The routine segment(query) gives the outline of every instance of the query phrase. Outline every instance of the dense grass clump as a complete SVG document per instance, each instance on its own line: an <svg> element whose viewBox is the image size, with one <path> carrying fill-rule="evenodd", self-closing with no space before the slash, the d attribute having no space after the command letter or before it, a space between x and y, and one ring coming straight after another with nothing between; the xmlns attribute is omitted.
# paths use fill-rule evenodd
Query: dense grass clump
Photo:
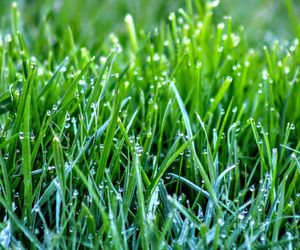
<svg viewBox="0 0 300 250"><path fill-rule="evenodd" d="M299 76L300 54L300 28L293 22L296 36L290 41L273 41L263 46L250 47L242 29L234 29L231 17L221 18L218 14L218 2L188 1L185 8L172 13L151 32L137 30L133 16L125 15L122 36L110 34L101 43L88 41L91 37L86 33L80 34L67 27L60 33L51 29L51 19L44 22L34 35L29 32L15 3L11 9L11 26L6 33L1 34L0 51L0 243L3 248L60 249L293 249L300 248L299 234L300 168L300 89ZM79 46L78 40L91 44L89 48Z"/></svg>

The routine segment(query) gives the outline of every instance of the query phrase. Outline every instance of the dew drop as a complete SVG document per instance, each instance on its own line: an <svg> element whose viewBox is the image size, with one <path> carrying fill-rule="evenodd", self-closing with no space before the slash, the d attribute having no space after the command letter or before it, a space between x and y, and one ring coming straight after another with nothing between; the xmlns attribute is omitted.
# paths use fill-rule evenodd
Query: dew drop
<svg viewBox="0 0 300 250"><path fill-rule="evenodd" d="M170 180L171 179L171 175L169 174L167 174L165 178L166 180Z"/></svg>
<svg viewBox="0 0 300 250"><path fill-rule="evenodd" d="M234 80L233 79L231 76L227 76L226 79L227 82L230 83Z"/></svg>
<svg viewBox="0 0 300 250"><path fill-rule="evenodd" d="M290 125L290 129L293 130L295 129L295 126L292 122Z"/></svg>
<svg viewBox="0 0 300 250"><path fill-rule="evenodd" d="M135 146L136 155L139 157L142 155L143 151L143 147L136 143Z"/></svg>
<svg viewBox="0 0 300 250"><path fill-rule="evenodd" d="M19 132L19 139L22 140L24 139L24 133L23 132Z"/></svg>
<svg viewBox="0 0 300 250"><path fill-rule="evenodd" d="M4 159L7 160L8 160L9 156L9 153L5 153L4 155Z"/></svg>
<svg viewBox="0 0 300 250"><path fill-rule="evenodd" d="M91 106L90 104L91 109L95 109L96 108L96 104L95 103L91 103Z"/></svg>
<svg viewBox="0 0 300 250"><path fill-rule="evenodd" d="M34 132L31 132L30 135L30 139L33 140L35 139L35 135Z"/></svg>
<svg viewBox="0 0 300 250"><path fill-rule="evenodd" d="M66 116L66 121L69 121L70 119L70 115L67 111Z"/></svg>
<svg viewBox="0 0 300 250"><path fill-rule="evenodd" d="M245 216L243 213L240 213L238 216L239 221L240 220L243 220Z"/></svg>
<svg viewBox="0 0 300 250"><path fill-rule="evenodd" d="M224 225L224 221L220 218L218 220L218 224L222 225L220 226Z"/></svg>
<svg viewBox="0 0 300 250"><path fill-rule="evenodd" d="M36 204L33 209L35 213L38 213L40 210L40 208L38 204Z"/></svg>
<svg viewBox="0 0 300 250"><path fill-rule="evenodd" d="M16 202L12 202L12 209L14 212L17 208L16 204L14 203Z"/></svg>
<svg viewBox="0 0 300 250"><path fill-rule="evenodd" d="M55 103L52 108L52 109L54 112L57 111L58 107Z"/></svg>
<svg viewBox="0 0 300 250"><path fill-rule="evenodd" d="M90 172L93 177L96 173L94 166L93 168L91 168Z"/></svg>
<svg viewBox="0 0 300 250"><path fill-rule="evenodd" d="M263 243L265 243L266 238L263 234L260 238L260 241Z"/></svg>
<svg viewBox="0 0 300 250"><path fill-rule="evenodd" d="M104 183L102 181L99 185L99 189L102 190L104 187Z"/></svg>
<svg viewBox="0 0 300 250"><path fill-rule="evenodd" d="M72 196L73 194L73 198L77 198L78 194L79 196L79 191L76 189L74 189L73 192Z"/></svg>

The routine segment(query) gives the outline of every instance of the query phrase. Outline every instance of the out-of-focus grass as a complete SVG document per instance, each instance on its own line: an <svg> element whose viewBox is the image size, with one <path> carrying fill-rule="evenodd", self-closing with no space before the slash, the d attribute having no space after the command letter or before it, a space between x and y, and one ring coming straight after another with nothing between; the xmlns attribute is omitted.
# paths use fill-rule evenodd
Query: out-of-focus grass
<svg viewBox="0 0 300 250"><path fill-rule="evenodd" d="M227 14L232 16L234 26L242 25L245 30L245 34L250 42L254 44L259 43L269 42L275 39L291 39L296 33L294 25L293 27L294 18L300 21L300 1L294 0L226 0L222 0L219 10L219 14L222 15ZM290 13L291 9L294 13Z"/></svg>
<svg viewBox="0 0 300 250"><path fill-rule="evenodd" d="M90 47L99 47L110 33L114 32L121 36L125 34L125 30L123 21L126 14L131 13L135 17L137 30L143 29L149 31L155 27L162 20L167 18L168 14L172 11L176 11L179 7L184 5L185 0L163 0L165 1L157 0L88 0L24 0L17 1L22 17L26 26L22 26L25 31L36 39L40 34L40 30L45 27L53 32L54 37L48 38L53 40L53 44L55 44L56 36L63 36L68 26L71 28L75 40L80 44ZM9 18L7 18L10 14L9 8L12 1L2 0L0 4L1 6L0 14L2 21L2 27L9 28Z"/></svg>
<svg viewBox="0 0 300 250"><path fill-rule="evenodd" d="M86 46L97 48L105 39L109 33L114 32L120 37L125 34L123 19L127 13L131 13L136 21L137 30L142 29L148 31L154 28L172 12L185 5L186 0L133 0L129 1L125 0L76 0L75 4L73 0L18 0L18 5L22 13L22 17L25 21L26 25L23 29L30 33L35 39L45 24L50 29L58 36L62 35L66 32L66 28L70 25L75 40ZM271 41L274 39L289 39L295 35L295 27L292 27L293 18L300 19L300 6L298 1L294 0L284 0L280 1L266 0L222 0L215 16L232 16L234 27L244 26L245 34L249 42L253 44L257 43L261 44L265 41ZM0 23L3 30L7 30L10 24L8 23L10 14L9 9L12 1L8 0L2 0L0 4ZM291 17L288 8L289 3L296 17ZM52 37L53 43L55 43L55 37Z"/></svg>

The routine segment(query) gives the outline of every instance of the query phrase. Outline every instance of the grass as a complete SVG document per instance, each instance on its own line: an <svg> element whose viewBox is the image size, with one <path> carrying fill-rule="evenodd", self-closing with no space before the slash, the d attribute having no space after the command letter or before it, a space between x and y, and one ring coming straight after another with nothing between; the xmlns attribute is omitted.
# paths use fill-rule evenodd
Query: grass
<svg viewBox="0 0 300 250"><path fill-rule="evenodd" d="M209 249L299 249L300 190L299 185L300 163L300 100L299 96L300 30L292 0L284 1L294 29L289 34L294 38L286 41L281 39L254 43L248 39L243 30L236 28L231 17L220 17L221 7L215 2L195 1L187 0L185 6L162 20L151 32L140 28L130 14L122 16L124 32L113 34L101 34L105 39L100 43L88 33L92 24L84 14L75 26L63 26L64 32L56 28L65 22L66 9L59 13L59 19L45 19L38 29L30 22L35 32L30 32L15 2L10 9L11 16L5 18L0 44L0 243L2 248L23 249ZM87 31L78 34L78 24L87 20ZM36 2L33 8L41 7L44 11L49 4ZM72 8L81 8L79 3Z"/></svg>

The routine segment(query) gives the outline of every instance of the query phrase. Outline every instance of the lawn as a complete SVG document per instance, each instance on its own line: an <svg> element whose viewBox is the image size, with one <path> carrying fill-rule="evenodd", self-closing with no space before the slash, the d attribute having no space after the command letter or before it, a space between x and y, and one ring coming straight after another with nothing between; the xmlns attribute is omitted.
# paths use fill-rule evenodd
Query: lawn
<svg viewBox="0 0 300 250"><path fill-rule="evenodd" d="M0 6L0 248L11 249L300 249L300 81L299 76L300 54L300 5L295 1L250 1L226 0L222 1L188 0L184 1L140 0L77 1L23 0L16 2L2 0Z"/></svg>

